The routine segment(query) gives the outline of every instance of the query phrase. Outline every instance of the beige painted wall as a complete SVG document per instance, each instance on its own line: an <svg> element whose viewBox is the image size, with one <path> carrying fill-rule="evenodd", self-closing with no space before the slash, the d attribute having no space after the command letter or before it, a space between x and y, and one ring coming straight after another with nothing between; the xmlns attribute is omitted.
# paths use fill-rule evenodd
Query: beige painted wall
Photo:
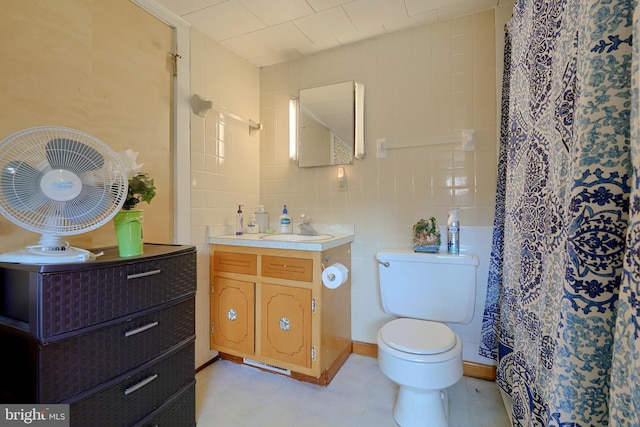
<svg viewBox="0 0 640 427"><path fill-rule="evenodd" d="M445 225L449 208L459 207L462 226L492 226L495 198L497 143L496 28L502 28L503 23L496 24L494 10L484 12L375 38L286 63L266 67L261 70L261 115L265 128L262 136L260 156L260 199L273 218L285 202L294 219L305 213L316 223L355 224L356 236L352 253L352 335L354 340L375 343L377 331L390 317L382 311L378 289L376 252L384 248L409 248L411 244L411 228L419 219L434 216L440 225ZM346 167L347 191L337 192L337 167L301 169L288 160L288 100L301 89L353 79L365 84L366 90L365 130L367 157ZM458 143L405 149L389 150L387 158L376 158L376 138L387 138L390 144L413 144L451 138L457 129L476 129L476 151L463 153Z"/></svg>
<svg viewBox="0 0 640 427"><path fill-rule="evenodd" d="M171 132L172 72L169 55L173 41L172 30L127 0L42 0L38 1L8 0L3 2L2 18L0 22L0 55L3 59L3 72L0 81L0 140L27 127L52 125L76 128L96 136L116 151L129 148L140 152L138 162L144 163L143 171L149 173L157 187L157 195L150 205L139 205L145 212L145 240L152 242L173 242L173 185ZM22 229L0 216L0 252L15 250L38 241L38 235ZM86 248L116 244L113 222L109 222L93 232L67 238L72 245Z"/></svg>

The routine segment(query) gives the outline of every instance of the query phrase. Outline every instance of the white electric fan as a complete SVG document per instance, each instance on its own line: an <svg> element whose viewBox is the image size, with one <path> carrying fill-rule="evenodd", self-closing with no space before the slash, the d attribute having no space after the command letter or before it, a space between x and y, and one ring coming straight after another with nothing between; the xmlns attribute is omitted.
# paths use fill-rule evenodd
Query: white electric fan
<svg viewBox="0 0 640 427"><path fill-rule="evenodd" d="M61 239L65 236L79 234L96 229L110 220L121 208L126 198L128 181L125 167L117 154L104 143L91 135L75 129L60 127L34 127L16 133L4 139L0 144L1 187L0 196L0 213L13 223L28 230L41 234L39 244L16 251L0 254L0 261L34 264L45 264L79 262L95 259L95 255L87 250L73 247Z"/></svg>

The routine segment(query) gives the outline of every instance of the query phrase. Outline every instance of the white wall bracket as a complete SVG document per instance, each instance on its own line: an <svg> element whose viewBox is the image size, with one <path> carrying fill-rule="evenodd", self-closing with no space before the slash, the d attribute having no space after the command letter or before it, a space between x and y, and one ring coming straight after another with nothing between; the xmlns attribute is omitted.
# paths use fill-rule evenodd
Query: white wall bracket
<svg viewBox="0 0 640 427"><path fill-rule="evenodd" d="M421 147L425 146L446 144L455 143L461 143L461 151L475 151L475 129L462 129L460 137L448 139L444 139L424 142L411 144L397 145L390 145L387 138L381 138L376 140L376 148L377 158L382 158L387 157L387 150L394 149L399 149Z"/></svg>
<svg viewBox="0 0 640 427"><path fill-rule="evenodd" d="M191 100L191 106L194 114L205 117L207 111L212 109L226 116L234 119L248 125L250 135L253 135L257 131L262 130L262 125L250 119L246 119L222 107L215 105L212 101L203 99L198 94L193 94Z"/></svg>

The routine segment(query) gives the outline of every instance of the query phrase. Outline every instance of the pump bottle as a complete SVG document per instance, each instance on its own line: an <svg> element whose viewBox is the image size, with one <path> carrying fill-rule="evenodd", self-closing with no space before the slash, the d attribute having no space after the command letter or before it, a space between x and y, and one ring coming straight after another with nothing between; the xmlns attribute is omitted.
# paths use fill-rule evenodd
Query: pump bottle
<svg viewBox="0 0 640 427"><path fill-rule="evenodd" d="M244 225L243 222L243 218L242 205L238 205L238 209L236 219L236 232L235 234L239 236L243 234Z"/></svg>
<svg viewBox="0 0 640 427"><path fill-rule="evenodd" d="M458 210L457 208L450 211L447 223L448 253L455 254L459 254L460 246L459 237L460 225L458 217Z"/></svg>
<svg viewBox="0 0 640 427"><path fill-rule="evenodd" d="M279 232L282 234L289 234L293 232L293 227L291 217L288 213L286 205L284 205L282 213L279 218Z"/></svg>

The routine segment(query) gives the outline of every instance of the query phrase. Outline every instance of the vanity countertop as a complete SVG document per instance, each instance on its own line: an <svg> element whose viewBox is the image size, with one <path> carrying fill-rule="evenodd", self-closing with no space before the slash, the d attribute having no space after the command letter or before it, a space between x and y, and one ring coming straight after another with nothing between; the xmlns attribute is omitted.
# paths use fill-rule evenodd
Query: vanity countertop
<svg viewBox="0 0 640 427"><path fill-rule="evenodd" d="M334 248L354 241L354 234L344 234L332 233L330 238L308 241L295 241L277 240L277 235L261 233L257 234L245 234L239 235L209 235L209 244L252 247L312 251L322 251Z"/></svg>

